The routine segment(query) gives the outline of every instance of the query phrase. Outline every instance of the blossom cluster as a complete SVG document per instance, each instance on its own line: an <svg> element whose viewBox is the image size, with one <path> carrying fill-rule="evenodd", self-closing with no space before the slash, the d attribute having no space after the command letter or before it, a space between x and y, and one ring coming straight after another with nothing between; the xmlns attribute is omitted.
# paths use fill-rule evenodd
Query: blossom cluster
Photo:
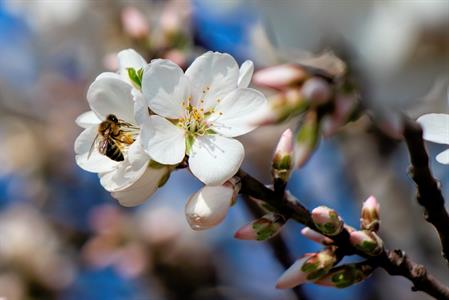
<svg viewBox="0 0 449 300"><path fill-rule="evenodd" d="M75 142L76 163L84 170L98 174L102 186L124 206L134 206L142 203L167 181L172 171L181 166L188 166L192 174L206 185L189 200L185 211L193 229L204 229L204 212L212 211L212 205L225 212L235 199L239 186L232 178L238 170L244 158L244 147L236 138L257 128L255 120L266 105L266 98L261 92L248 87L254 70L253 63L247 60L239 67L234 58L226 53L208 52L198 57L185 72L175 63L166 59L155 59L148 63L135 50L127 49L118 53L119 68L117 73L109 72L101 73L90 86L87 93L87 100L91 110L81 114L75 122L84 129ZM206 194L218 194L213 203L209 203ZM211 218L218 223L223 214Z"/></svg>

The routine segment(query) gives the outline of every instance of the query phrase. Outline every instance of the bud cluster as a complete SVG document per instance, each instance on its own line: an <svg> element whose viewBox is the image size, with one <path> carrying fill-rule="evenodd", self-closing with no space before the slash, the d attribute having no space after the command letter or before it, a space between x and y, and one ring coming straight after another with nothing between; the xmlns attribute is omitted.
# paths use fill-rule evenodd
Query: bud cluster
<svg viewBox="0 0 449 300"><path fill-rule="evenodd" d="M266 110L256 122L260 125L277 124L296 116L301 115L295 141L294 168L302 167L314 151L319 141L321 135L328 136L333 134L353 118L358 116L358 96L343 73L339 73L336 78L330 75L324 70L314 69L299 65L291 64L284 64L259 70L254 74L253 84L278 91L270 100Z"/></svg>

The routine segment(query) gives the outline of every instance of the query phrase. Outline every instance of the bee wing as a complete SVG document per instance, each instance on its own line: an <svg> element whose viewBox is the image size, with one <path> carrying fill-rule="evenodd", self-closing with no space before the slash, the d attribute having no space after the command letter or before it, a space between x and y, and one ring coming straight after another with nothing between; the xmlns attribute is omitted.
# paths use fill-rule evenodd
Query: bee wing
<svg viewBox="0 0 449 300"><path fill-rule="evenodd" d="M137 127L130 123L126 122L122 120L119 120L118 124L120 127L124 127L129 128L138 129Z"/></svg>
<svg viewBox="0 0 449 300"><path fill-rule="evenodd" d="M92 143L89 150L88 154L87 159L89 159L93 151L94 147L94 146L96 143L98 139L99 135L98 132Z"/></svg>
<svg viewBox="0 0 449 300"><path fill-rule="evenodd" d="M99 142L99 146L98 148L99 152L103 155L107 155L106 154L108 147L109 142L108 138L106 138L104 139Z"/></svg>

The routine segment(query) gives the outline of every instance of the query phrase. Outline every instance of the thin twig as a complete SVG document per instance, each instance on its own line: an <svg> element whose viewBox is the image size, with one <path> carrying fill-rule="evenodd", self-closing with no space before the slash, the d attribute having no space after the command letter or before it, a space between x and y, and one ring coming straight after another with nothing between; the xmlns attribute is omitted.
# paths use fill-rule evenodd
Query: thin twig
<svg viewBox="0 0 449 300"><path fill-rule="evenodd" d="M417 201L424 209L424 215L426 220L435 227L438 233L442 247L442 255L449 264L449 215L445 208L445 201L441 191L439 183L432 175L429 165L429 161L422 135L423 133L422 129L418 123L409 119L405 119L404 136L410 156L411 163L410 174L417 187Z"/></svg>
<svg viewBox="0 0 449 300"><path fill-rule="evenodd" d="M369 259L372 265L376 267L382 267L390 274L404 277L410 280L413 284L412 291L422 291L440 300L449 300L449 288L439 281L427 271L425 267L416 263L411 260L400 250L385 250L383 254L374 258L368 256L354 248L349 241L349 233L345 228L339 235L330 237L338 247L339 254L343 256L356 254ZM291 218L300 223L315 229L315 226L311 220L310 212L298 201L293 196L287 196L282 198L276 197L275 193L253 177L240 169L236 176L240 177L242 186L241 193L258 199L267 203L288 218Z"/></svg>

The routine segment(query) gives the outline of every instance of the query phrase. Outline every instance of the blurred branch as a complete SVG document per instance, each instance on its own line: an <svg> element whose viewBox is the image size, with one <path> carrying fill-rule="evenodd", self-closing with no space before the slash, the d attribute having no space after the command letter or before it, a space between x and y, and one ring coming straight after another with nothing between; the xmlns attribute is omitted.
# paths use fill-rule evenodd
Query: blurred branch
<svg viewBox="0 0 449 300"><path fill-rule="evenodd" d="M442 245L442 255L449 264L449 215L445 208L445 200L440 189L439 182L433 176L429 167L429 161L422 135L423 131L419 124L409 119L405 119L404 135L410 156L411 163L410 174L417 187L417 201L424 209L424 215L426 220L436 228Z"/></svg>
<svg viewBox="0 0 449 300"><path fill-rule="evenodd" d="M294 262L294 260L291 255L285 241L280 234L278 235L268 241L269 245L272 250L274 255L279 263L286 269L290 267ZM262 210L260 209L258 205L246 197L245 198L245 203L247 207L250 211L252 215L256 218L263 214ZM297 300L306 300L308 299L304 293L301 286L297 286L292 289L296 296Z"/></svg>
<svg viewBox="0 0 449 300"><path fill-rule="evenodd" d="M335 243L341 256L351 255L356 254L369 259L370 263L375 267L380 267L386 270L390 275L401 276L409 279L413 284L412 291L422 291L440 300L445 299L449 300L449 288L443 284L427 271L425 267L414 262L407 257L402 250L386 250L380 255L376 257L372 257L368 256L354 248L349 240L350 234L345 228L341 233L335 236L329 236ZM280 200L273 191L266 187L256 179L240 169L236 175L241 179L242 188L241 193L261 200L269 204L287 218L291 218L309 227L313 230L318 230L312 221L310 212L296 199L291 195L287 194Z"/></svg>

